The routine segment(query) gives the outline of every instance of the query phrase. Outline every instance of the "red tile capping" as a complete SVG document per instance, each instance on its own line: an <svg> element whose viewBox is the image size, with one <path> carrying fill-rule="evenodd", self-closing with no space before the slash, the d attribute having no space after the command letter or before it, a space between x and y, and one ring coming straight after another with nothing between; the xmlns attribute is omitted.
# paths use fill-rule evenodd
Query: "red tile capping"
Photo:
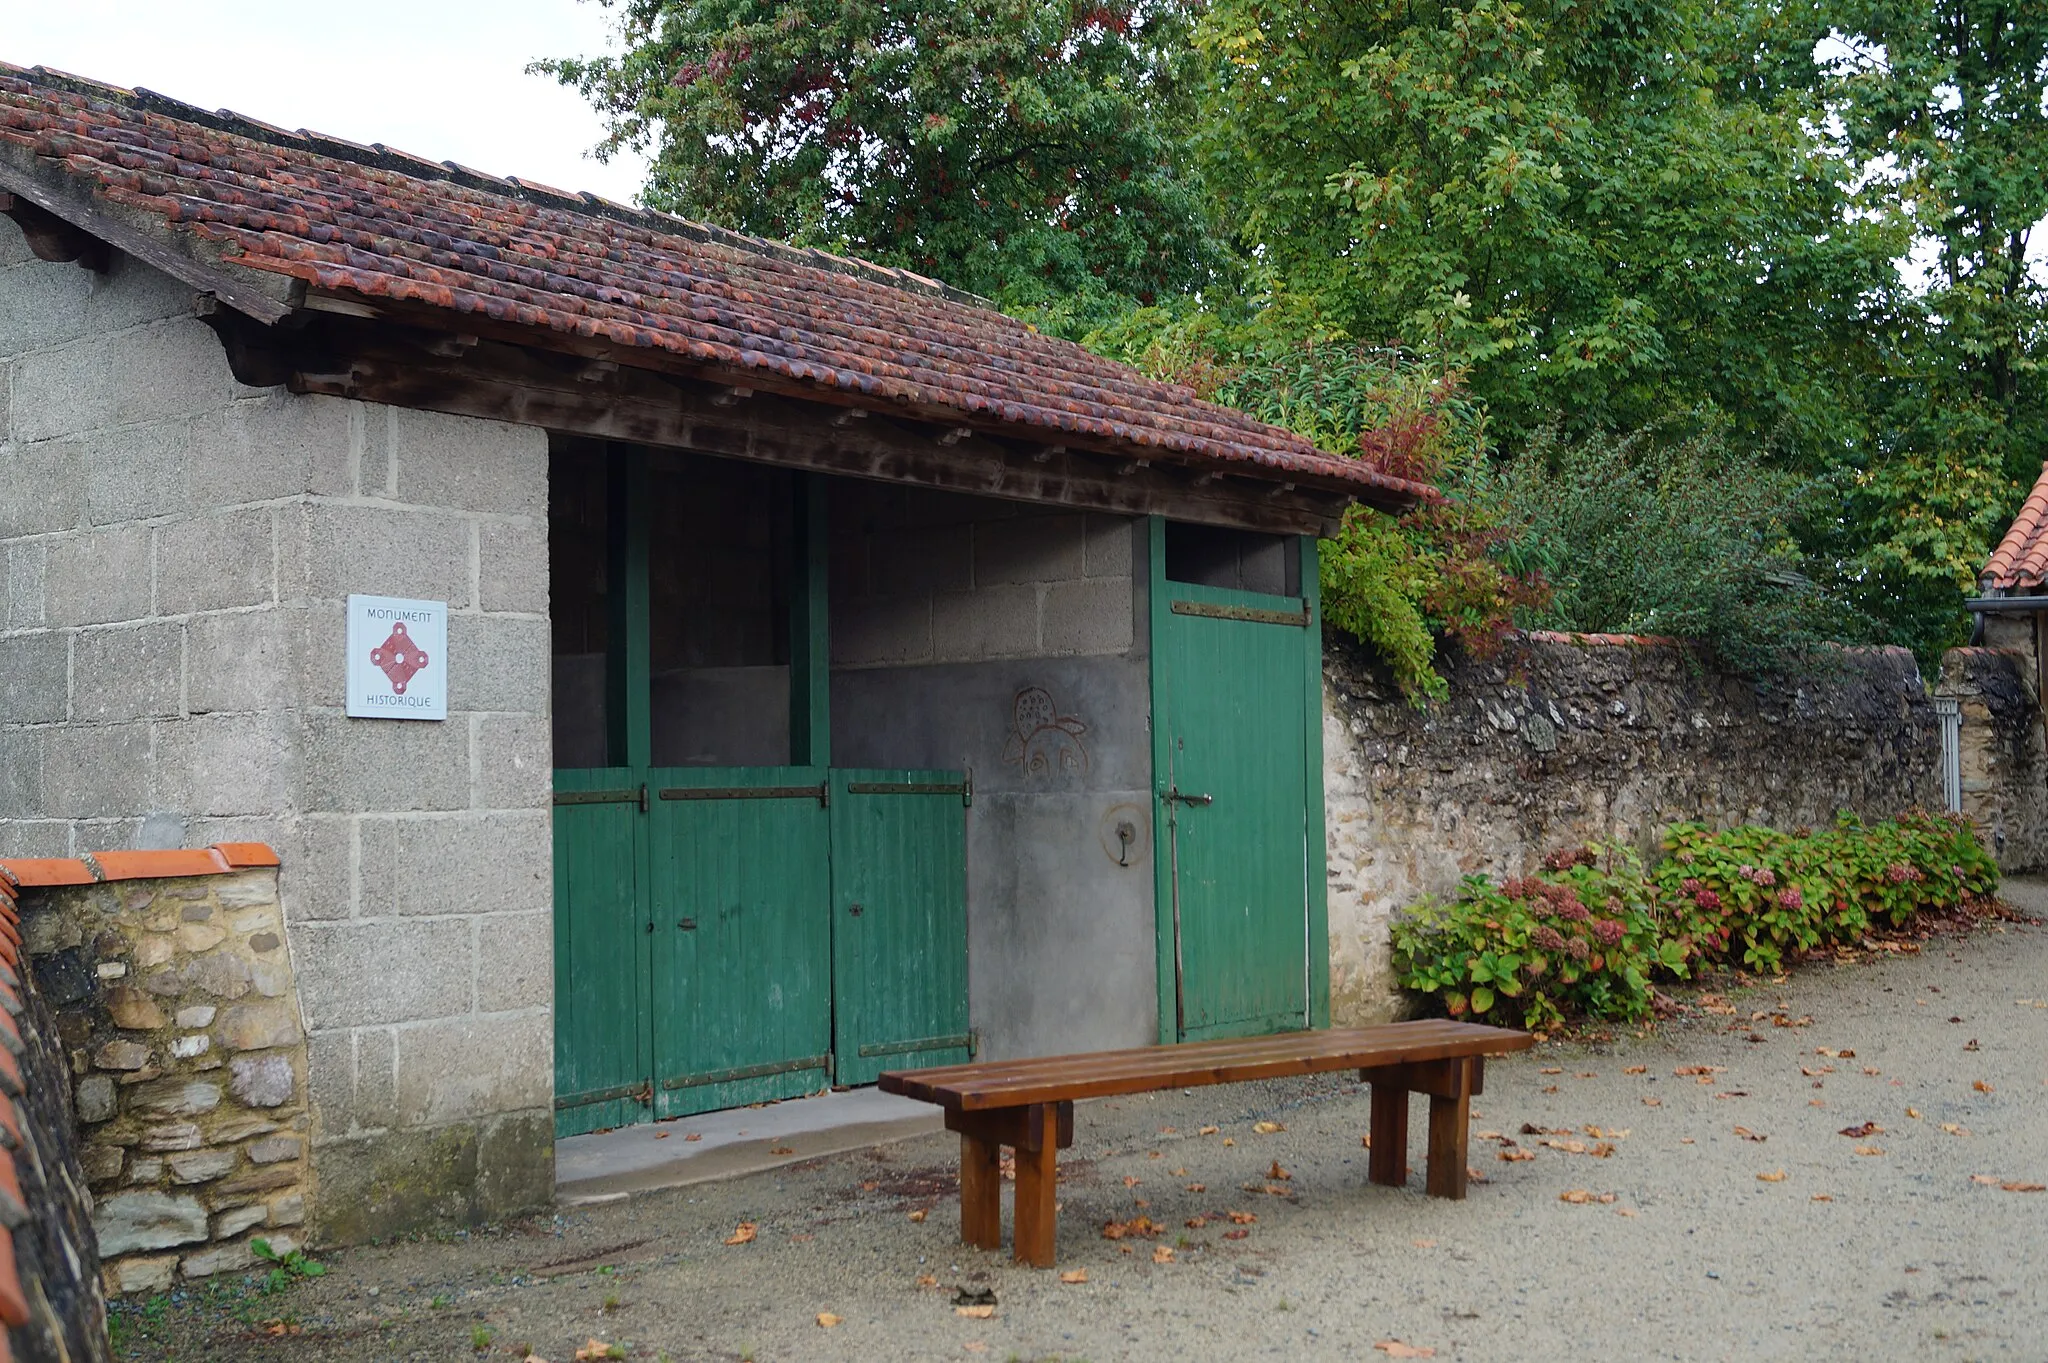
<svg viewBox="0 0 2048 1363"><path fill-rule="evenodd" d="M84 863L74 858L43 858L39 859L11 859L4 864L16 879L16 883L24 887L41 887L91 884L96 878Z"/></svg>
<svg viewBox="0 0 2048 1363"><path fill-rule="evenodd" d="M277 867L282 863L277 853L269 845L259 842L232 842L212 844L210 849L220 854L231 868Z"/></svg>
<svg viewBox="0 0 2048 1363"><path fill-rule="evenodd" d="M16 1328L26 1325L29 1319L28 1305L18 1272L11 1231L0 1230L0 1323ZM12 1155L0 1155L0 1160L12 1166Z"/></svg>
<svg viewBox="0 0 2048 1363"><path fill-rule="evenodd" d="M134 879L172 878L226 873L237 869L280 866L280 857L265 843L222 843L201 849L96 852L77 858L37 858L0 861L0 873L24 888L79 885ZM5 920L7 902L14 892L0 884L0 922Z"/></svg>
<svg viewBox="0 0 2048 1363"><path fill-rule="evenodd" d="M101 881L110 881L148 878L166 878L224 873L232 868L223 856L210 848L204 849L136 851L108 851L89 854L90 860L98 866Z"/></svg>

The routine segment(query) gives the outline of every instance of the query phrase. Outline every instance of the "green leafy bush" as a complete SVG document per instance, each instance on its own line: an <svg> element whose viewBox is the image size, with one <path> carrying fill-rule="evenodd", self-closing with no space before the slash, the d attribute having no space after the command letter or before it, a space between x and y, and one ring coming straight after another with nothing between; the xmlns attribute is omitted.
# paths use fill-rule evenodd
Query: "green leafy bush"
<svg viewBox="0 0 2048 1363"><path fill-rule="evenodd" d="M1844 812L1830 830L1782 832L1752 825L1715 833L1698 824L1676 825L1665 838L1666 858L1647 874L1631 848L1601 843L1551 854L1537 874L1496 884L1483 876L1468 877L1450 901L1427 899L1393 923L1393 965L1404 988L1438 996L1449 1014L1548 1026L1571 1014L1630 1021L1648 1013L1655 978L1683 978L1700 965L1728 964L1768 973L1816 946L1859 940L1874 924L1898 928L1919 912L1949 910L1998 886L1998 870L1965 819L1916 812L1874 826Z"/></svg>

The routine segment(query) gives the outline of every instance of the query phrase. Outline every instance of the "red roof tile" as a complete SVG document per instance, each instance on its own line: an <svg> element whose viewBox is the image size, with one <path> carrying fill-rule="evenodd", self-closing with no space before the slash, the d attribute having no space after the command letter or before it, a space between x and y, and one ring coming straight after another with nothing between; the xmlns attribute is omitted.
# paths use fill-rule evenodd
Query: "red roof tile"
<svg viewBox="0 0 2048 1363"><path fill-rule="evenodd" d="M2048 581L2048 464L2044 464L2043 471L2012 523L1980 573L1980 586L1986 590L1996 589L2029 591L2041 589Z"/></svg>
<svg viewBox="0 0 2048 1363"><path fill-rule="evenodd" d="M1384 505L1430 495L1425 487L1319 451L1303 439L1035 331L971 297L915 275L751 238L657 214L307 132L291 133L248 119L48 72L0 64L0 161L158 233L193 237L225 253L225 267L284 274L322 290L441 310L452 328L479 316L533 333L535 345L593 340L664 353L732 375L764 374L859 398L960 412L966 418L1154 450L1162 460L1350 491Z"/></svg>

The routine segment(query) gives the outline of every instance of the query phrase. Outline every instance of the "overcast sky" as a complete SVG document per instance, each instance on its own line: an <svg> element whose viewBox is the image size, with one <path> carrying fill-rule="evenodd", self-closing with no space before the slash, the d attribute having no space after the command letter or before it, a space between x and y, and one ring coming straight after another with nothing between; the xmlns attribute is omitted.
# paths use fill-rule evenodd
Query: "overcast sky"
<svg viewBox="0 0 2048 1363"><path fill-rule="evenodd" d="M535 58L594 54L608 49L612 13L590 0L362 0L317 4L301 0L68 0L43 4L0 0L0 59L22 66L45 65L123 86L139 86L211 109L225 108L287 128L306 128L364 143L378 142L435 160L453 160L493 174L514 175L571 191L589 190L623 202L636 202L645 167L638 158L617 157L607 166L586 155L604 132L596 114L574 93L523 70Z"/></svg>

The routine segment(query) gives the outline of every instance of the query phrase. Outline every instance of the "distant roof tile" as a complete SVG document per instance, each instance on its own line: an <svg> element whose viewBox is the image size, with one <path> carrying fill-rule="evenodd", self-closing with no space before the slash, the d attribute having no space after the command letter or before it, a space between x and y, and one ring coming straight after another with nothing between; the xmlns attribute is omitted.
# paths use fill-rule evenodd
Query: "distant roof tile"
<svg viewBox="0 0 2048 1363"><path fill-rule="evenodd" d="M87 195L155 219L161 229L225 246L231 264L293 277L319 289L416 304L553 334L667 352L693 362L814 382L845 394L953 410L1039 430L1155 448L1175 462L1339 489L1388 505L1431 495L1427 487L1321 451L1294 435L1041 333L960 292L911 273L756 239L717 228L302 130L293 134L228 112L212 113L161 96L0 63L0 159L33 159Z"/></svg>
<svg viewBox="0 0 2048 1363"><path fill-rule="evenodd" d="M2044 464L2043 470L2006 533L1988 560L1980 575L1980 586L1987 590L2038 592L2048 585L2048 464Z"/></svg>

